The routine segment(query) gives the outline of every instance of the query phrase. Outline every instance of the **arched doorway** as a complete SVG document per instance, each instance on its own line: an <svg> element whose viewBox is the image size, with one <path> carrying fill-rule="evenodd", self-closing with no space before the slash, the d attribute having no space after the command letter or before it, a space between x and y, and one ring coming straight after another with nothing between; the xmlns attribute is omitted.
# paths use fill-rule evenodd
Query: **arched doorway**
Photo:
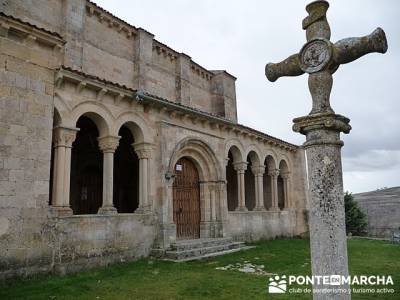
<svg viewBox="0 0 400 300"><path fill-rule="evenodd" d="M183 157L178 160L174 167L175 178L173 186L173 219L177 229L177 239L194 239L200 237L200 222L201 218L200 213L200 196L199 175L196 166L190 159Z"/></svg>

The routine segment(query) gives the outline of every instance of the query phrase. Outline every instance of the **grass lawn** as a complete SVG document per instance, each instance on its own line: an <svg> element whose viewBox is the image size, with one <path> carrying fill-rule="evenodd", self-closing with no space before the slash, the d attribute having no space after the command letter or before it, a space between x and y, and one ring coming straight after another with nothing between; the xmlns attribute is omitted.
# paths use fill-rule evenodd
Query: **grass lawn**
<svg viewBox="0 0 400 300"><path fill-rule="evenodd" d="M51 276L16 282L0 287L0 299L230 299L311 299L311 294L268 294L267 287L269 276L244 273L234 270L217 270L216 268L240 262L248 261L253 264L266 266L264 271L281 275L310 275L309 241L297 239L284 239L256 243L257 248L207 260L182 263L175 263L158 260L144 259L134 262L114 265L107 268L100 268L85 272L64 276ZM395 290L394 294L353 294L352 299L400 299L400 246L381 241L363 240L352 239L348 242L350 270L351 275L391 275L395 286L386 286ZM368 286L368 288L378 288L378 286Z"/></svg>

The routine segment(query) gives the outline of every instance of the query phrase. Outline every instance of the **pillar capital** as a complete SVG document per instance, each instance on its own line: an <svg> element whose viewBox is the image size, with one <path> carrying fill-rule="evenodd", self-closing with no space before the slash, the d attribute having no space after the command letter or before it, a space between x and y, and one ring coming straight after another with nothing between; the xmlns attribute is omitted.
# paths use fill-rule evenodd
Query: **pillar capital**
<svg viewBox="0 0 400 300"><path fill-rule="evenodd" d="M138 143L133 143L132 145L139 159L149 159L151 158L151 154L154 147L153 148L153 144L144 142L140 142Z"/></svg>
<svg viewBox="0 0 400 300"><path fill-rule="evenodd" d="M280 175L283 179L289 179L290 173L291 172L281 172Z"/></svg>
<svg viewBox="0 0 400 300"><path fill-rule="evenodd" d="M243 172L247 170L247 167L248 163L246 162L235 162L234 164L233 162L234 169L239 172Z"/></svg>
<svg viewBox="0 0 400 300"><path fill-rule="evenodd" d="M58 126L53 129L53 143L55 147L65 147L72 148L72 144L74 141L76 137L76 135L79 130L79 128L66 127L60 126Z"/></svg>
<svg viewBox="0 0 400 300"><path fill-rule="evenodd" d="M118 136L105 136L97 138L100 150L104 153L114 153L117 148L119 144L120 137Z"/></svg>
<svg viewBox="0 0 400 300"><path fill-rule="evenodd" d="M262 176L265 172L265 166L261 165L255 165L257 166L252 166L251 169L252 173L256 176Z"/></svg>
<svg viewBox="0 0 400 300"><path fill-rule="evenodd" d="M268 170L268 175L274 177L275 177L279 176L280 172L279 173L279 169L274 169L269 171Z"/></svg>

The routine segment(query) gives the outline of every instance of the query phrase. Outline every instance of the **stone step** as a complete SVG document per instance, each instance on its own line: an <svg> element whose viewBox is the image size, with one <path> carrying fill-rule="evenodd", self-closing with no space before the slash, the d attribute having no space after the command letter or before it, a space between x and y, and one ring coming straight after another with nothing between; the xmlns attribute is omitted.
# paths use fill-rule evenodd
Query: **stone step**
<svg viewBox="0 0 400 300"><path fill-rule="evenodd" d="M223 255L233 253L244 250L255 248L255 246L243 246L238 248L227 250L211 253L206 254L199 256L190 257L179 259L171 259L165 258L164 260L176 262L185 262L189 261L205 259Z"/></svg>
<svg viewBox="0 0 400 300"><path fill-rule="evenodd" d="M198 248L213 247L211 246L225 245L233 242L231 238L210 238L208 239L201 239L187 240L183 240L177 241L170 246L171 250L182 251Z"/></svg>
<svg viewBox="0 0 400 300"><path fill-rule="evenodd" d="M189 248L182 250L166 250L164 257L168 259L177 260L192 258L203 256L209 254L221 252L234 249L238 249L244 246L244 243L238 242L230 242L204 247L197 247L193 248Z"/></svg>

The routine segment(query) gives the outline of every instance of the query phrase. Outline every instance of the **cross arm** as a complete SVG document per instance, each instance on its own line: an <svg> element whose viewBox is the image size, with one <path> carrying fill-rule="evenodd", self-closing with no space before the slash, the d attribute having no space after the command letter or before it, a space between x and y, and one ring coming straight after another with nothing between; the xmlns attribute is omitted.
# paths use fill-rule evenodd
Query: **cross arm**
<svg viewBox="0 0 400 300"><path fill-rule="evenodd" d="M384 32L381 28L377 28L369 35L361 37L357 37L347 38L340 40L334 44L334 61L337 66L341 64L345 64L354 61L362 56L372 52L385 53L387 50L387 42L386 37Z"/></svg>
<svg viewBox="0 0 400 300"><path fill-rule="evenodd" d="M279 77L288 76L298 76L303 74L304 72L301 70L299 60L299 54L295 54L290 56L281 62L277 63L268 63L265 68L265 74L268 80L272 82L276 81Z"/></svg>

